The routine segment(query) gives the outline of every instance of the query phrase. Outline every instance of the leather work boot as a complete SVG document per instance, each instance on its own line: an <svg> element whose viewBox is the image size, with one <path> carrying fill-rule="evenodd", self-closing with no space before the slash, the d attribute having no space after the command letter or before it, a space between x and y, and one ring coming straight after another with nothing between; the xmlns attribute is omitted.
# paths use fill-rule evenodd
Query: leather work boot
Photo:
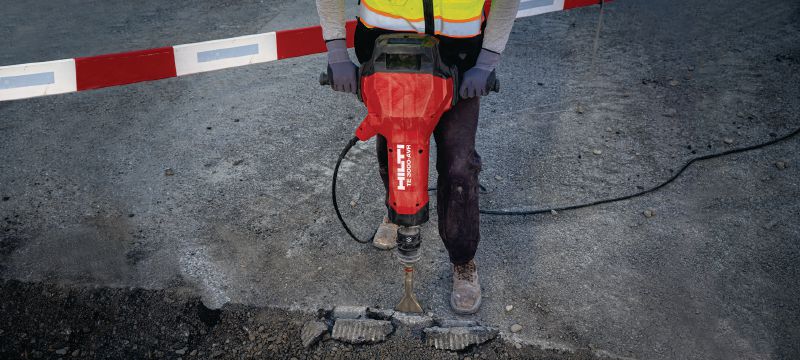
<svg viewBox="0 0 800 360"><path fill-rule="evenodd" d="M481 294L481 288L479 282L476 264L474 259L463 265L454 265L453 278L453 287L450 300L452 309L458 314L475 314L479 309L482 301Z"/></svg>
<svg viewBox="0 0 800 360"><path fill-rule="evenodd" d="M384 218L382 222L379 226L373 238L373 245L378 248L384 250L388 250L396 247L397 231L399 226L390 222L388 216L384 216Z"/></svg>

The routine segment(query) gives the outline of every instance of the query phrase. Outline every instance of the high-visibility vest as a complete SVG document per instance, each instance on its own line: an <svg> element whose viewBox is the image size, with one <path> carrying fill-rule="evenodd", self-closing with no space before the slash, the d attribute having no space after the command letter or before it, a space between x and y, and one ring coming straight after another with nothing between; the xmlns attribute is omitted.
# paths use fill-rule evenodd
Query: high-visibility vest
<svg viewBox="0 0 800 360"><path fill-rule="evenodd" d="M421 33L426 33L423 0L360 0L359 19L365 26L397 31L405 31ZM473 37L480 34L483 17L484 0L431 0L433 9L434 27L434 33L448 37L461 38Z"/></svg>

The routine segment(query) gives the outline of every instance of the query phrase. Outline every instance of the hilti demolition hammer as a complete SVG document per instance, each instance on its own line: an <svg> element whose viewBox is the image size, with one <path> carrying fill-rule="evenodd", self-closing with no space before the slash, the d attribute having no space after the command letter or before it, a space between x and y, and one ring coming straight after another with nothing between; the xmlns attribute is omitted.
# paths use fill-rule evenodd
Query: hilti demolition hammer
<svg viewBox="0 0 800 360"><path fill-rule="evenodd" d="M341 223L351 237L360 242L369 242L360 240L351 232L341 215L336 198L336 181L340 163L351 147L358 141L366 141L377 134L386 137L390 168L387 207L390 221L398 226L396 254L404 269L404 296L395 309L402 312L419 313L423 311L413 292L414 265L421 257L420 226L429 220L428 178L430 137L442 115L458 102L458 69L444 64L439 54L439 40L432 36L421 34L386 34L377 38L371 59L360 67L358 97L367 106L368 114L358 127L355 134L341 154L334 171L332 192L334 207ZM488 88L497 93L500 88L493 71L488 82ZM330 85L330 67L327 72L320 75L320 85Z"/></svg>

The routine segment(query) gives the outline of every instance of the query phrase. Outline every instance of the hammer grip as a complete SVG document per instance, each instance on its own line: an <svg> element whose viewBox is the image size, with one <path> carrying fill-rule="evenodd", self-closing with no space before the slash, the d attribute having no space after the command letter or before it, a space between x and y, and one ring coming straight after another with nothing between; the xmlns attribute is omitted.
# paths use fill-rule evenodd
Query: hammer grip
<svg viewBox="0 0 800 360"><path fill-rule="evenodd" d="M322 86L332 85L331 80L332 76L331 75L331 69L329 65L326 72L322 72L319 77L319 84Z"/></svg>
<svg viewBox="0 0 800 360"><path fill-rule="evenodd" d="M319 80L319 84L322 86L330 86L333 88L334 85L333 82L332 70L330 66L327 67L327 72L320 73ZM363 101L360 89L357 88L356 95L360 101L364 102ZM356 85L359 86L360 74L357 73L357 80Z"/></svg>
<svg viewBox="0 0 800 360"><path fill-rule="evenodd" d="M487 90L493 92L499 93L499 79L497 79L495 70L493 70L490 74L487 80Z"/></svg>

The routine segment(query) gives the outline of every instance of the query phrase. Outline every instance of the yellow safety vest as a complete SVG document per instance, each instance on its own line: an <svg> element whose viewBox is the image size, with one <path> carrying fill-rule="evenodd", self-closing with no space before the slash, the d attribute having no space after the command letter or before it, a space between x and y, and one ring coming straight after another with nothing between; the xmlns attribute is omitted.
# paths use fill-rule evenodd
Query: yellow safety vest
<svg viewBox="0 0 800 360"><path fill-rule="evenodd" d="M360 0L359 19L365 26L397 31L407 31L421 33L425 33L425 21L423 0ZM480 34L483 17L484 0L432 0L435 34L457 38L473 37Z"/></svg>

